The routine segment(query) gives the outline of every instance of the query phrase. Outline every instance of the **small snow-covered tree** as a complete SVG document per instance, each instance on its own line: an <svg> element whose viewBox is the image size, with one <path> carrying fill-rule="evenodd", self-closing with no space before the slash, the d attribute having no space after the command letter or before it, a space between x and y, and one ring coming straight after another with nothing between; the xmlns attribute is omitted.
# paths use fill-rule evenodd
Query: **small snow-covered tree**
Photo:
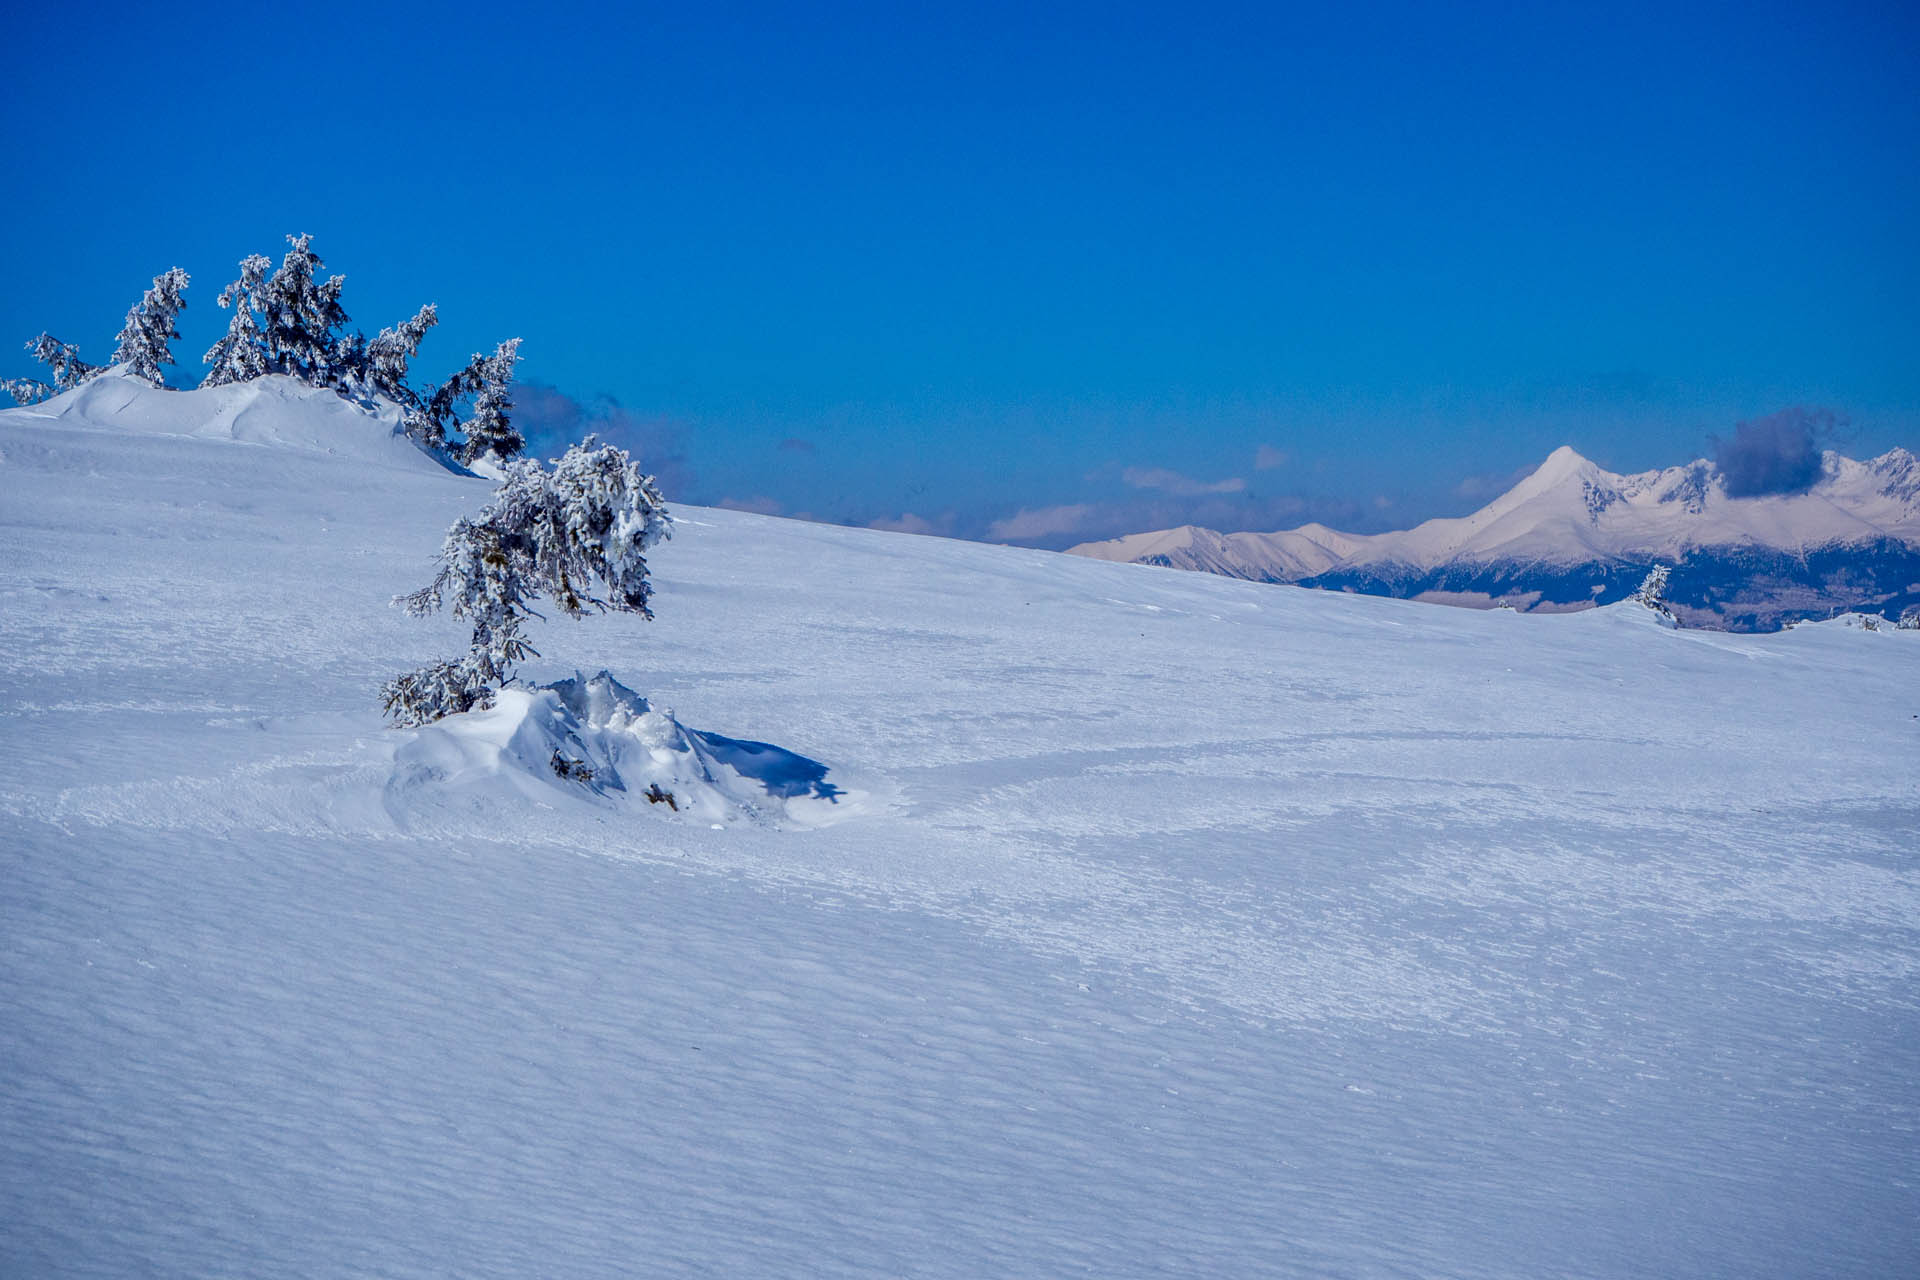
<svg viewBox="0 0 1920 1280"><path fill-rule="evenodd" d="M524 449L524 438L510 425L509 412L512 407L510 388L521 339L515 338L499 345L492 357L476 353L463 377L475 398L471 416L461 425L466 438L459 455L462 464L470 464L490 454L496 462L503 463Z"/></svg>
<svg viewBox="0 0 1920 1280"><path fill-rule="evenodd" d="M434 449L447 447L449 432L460 432L465 438L450 450L463 465L470 465L488 455L501 464L524 449L524 438L511 425L509 415L512 405L510 390L520 339L516 338L499 345L492 356L475 352L469 364L440 385L430 385L426 394L416 397L405 423L409 436ZM465 422L459 417L458 406L471 396L474 406Z"/></svg>
<svg viewBox="0 0 1920 1280"><path fill-rule="evenodd" d="M79 358L77 345L63 342L44 332L26 344L26 349L38 359L49 366L54 376L53 387L56 392L63 392L78 386L103 371L102 367L89 364Z"/></svg>
<svg viewBox="0 0 1920 1280"><path fill-rule="evenodd" d="M277 271L263 283L257 299L264 322L263 335L267 371L288 374L315 386L340 386L349 380L352 371L339 367L343 340L341 332L348 320L339 299L346 279L336 275L321 283L315 277L325 264L311 249L312 235L287 236L290 247Z"/></svg>
<svg viewBox="0 0 1920 1280"><path fill-rule="evenodd" d="M1678 622L1665 597L1670 573L1669 567L1655 563L1631 598L1636 602L1653 611L1669 622Z"/></svg>
<svg viewBox="0 0 1920 1280"><path fill-rule="evenodd" d="M142 299L130 308L111 360L115 364L126 364L129 373L157 387L165 384L160 365L174 363L169 344L180 336L175 326L176 317L186 306L183 294L189 283L189 275L177 266L156 277Z"/></svg>
<svg viewBox="0 0 1920 1280"><path fill-rule="evenodd" d="M551 472L530 458L506 463L504 483L477 518L457 520L447 533L435 578L427 587L394 600L412 616L427 616L444 607L474 627L468 653L459 660L438 662L390 681L381 689L386 712L402 725L425 725L446 715L489 706L517 663L536 652L522 634L526 620L537 616L529 602L544 596L571 618L611 609L652 618L646 549L670 535L671 522L655 483L623 450L587 439L558 459Z"/></svg>
<svg viewBox="0 0 1920 1280"><path fill-rule="evenodd" d="M227 332L203 357L203 362L212 366L201 385L208 387L247 381L263 375L269 371L260 318L260 298L271 263L267 256L255 254L241 260L241 277L226 286L216 298L216 305L234 310Z"/></svg>

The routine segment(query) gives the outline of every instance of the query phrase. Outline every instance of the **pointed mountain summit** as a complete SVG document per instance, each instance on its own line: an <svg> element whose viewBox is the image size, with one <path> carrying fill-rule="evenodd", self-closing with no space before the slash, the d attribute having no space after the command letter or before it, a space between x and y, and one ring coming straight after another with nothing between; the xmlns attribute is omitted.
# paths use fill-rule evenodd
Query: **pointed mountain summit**
<svg viewBox="0 0 1920 1280"><path fill-rule="evenodd" d="M1505 493L1468 516L1430 520L1409 530L1351 536L1316 524L1274 533L1221 533L1192 526L1076 546L1071 554L1210 572L1259 581L1288 583L1472 606L1567 612L1623 598L1655 562L1674 567L1671 592L1686 623L1753 631L1854 607L1895 615L1920 603L1920 461L1901 448L1862 463L1828 451L1818 481L1802 492L1731 498L1720 472L1707 460L1629 475L1613 474L1564 445Z"/></svg>

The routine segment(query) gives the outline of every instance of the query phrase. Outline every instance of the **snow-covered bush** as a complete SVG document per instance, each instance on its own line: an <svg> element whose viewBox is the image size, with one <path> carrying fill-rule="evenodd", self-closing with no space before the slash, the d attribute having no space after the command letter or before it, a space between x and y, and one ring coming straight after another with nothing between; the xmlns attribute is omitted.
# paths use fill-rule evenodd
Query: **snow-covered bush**
<svg viewBox="0 0 1920 1280"><path fill-rule="evenodd" d="M129 310L110 362L127 365L127 372L157 387L165 385L160 366L174 364L169 344L180 336L175 326L176 317L186 306L183 294L189 283L189 275L176 266L156 277L142 299Z"/></svg>
<svg viewBox="0 0 1920 1280"><path fill-rule="evenodd" d="M450 714L491 706L494 693L510 679L514 665L536 652L522 635L526 620L537 615L529 602L544 596L571 618L609 609L651 617L646 549L670 534L670 519L655 484L624 451L589 438L563 455L550 471L531 459L507 463L503 484L477 518L461 518L449 529L439 559L439 571L429 586L394 601L413 616L425 616L444 608L474 627L468 653L459 660L439 662L389 681L381 691L386 712L403 725L425 724Z"/></svg>

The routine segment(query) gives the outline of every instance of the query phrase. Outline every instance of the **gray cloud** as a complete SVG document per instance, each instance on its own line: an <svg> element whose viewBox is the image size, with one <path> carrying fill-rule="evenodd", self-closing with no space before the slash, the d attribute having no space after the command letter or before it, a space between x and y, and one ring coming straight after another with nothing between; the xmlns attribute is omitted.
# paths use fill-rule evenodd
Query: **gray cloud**
<svg viewBox="0 0 1920 1280"><path fill-rule="evenodd" d="M1737 424L1731 440L1712 437L1716 465L1724 479L1727 495L1734 497L1800 493L1810 488L1822 477L1822 444L1845 424L1842 418L1830 411L1794 407L1760 418Z"/></svg>
<svg viewBox="0 0 1920 1280"><path fill-rule="evenodd" d="M553 457L590 433L631 453L643 469L657 477L663 494L671 502L688 492L694 480L676 426L664 416L638 414L605 395L584 402L544 383L519 382L514 385L512 422L527 440L527 453L540 457Z"/></svg>

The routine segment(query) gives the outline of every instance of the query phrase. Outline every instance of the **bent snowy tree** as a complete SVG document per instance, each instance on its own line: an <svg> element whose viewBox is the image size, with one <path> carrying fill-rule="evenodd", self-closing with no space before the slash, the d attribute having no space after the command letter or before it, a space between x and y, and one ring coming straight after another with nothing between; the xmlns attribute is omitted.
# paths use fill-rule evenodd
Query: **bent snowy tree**
<svg viewBox="0 0 1920 1280"><path fill-rule="evenodd" d="M655 483L624 451L589 438L569 449L549 471L533 459L508 462L501 487L478 517L458 520L449 530L439 558L439 571L427 587L394 600L412 616L427 616L445 607L474 626L469 651L458 660L440 661L388 681L381 690L386 713L404 726L426 724L451 714L490 706L518 662L537 653L522 634L526 620L539 616L529 602L544 596L571 618L611 609L652 618L646 549L670 535L671 522Z"/></svg>
<svg viewBox="0 0 1920 1280"><path fill-rule="evenodd" d="M128 373L156 387L165 386L161 366L174 364L169 344L180 337L176 325L178 315L186 306L183 295L189 283L189 274L176 266L156 277L142 299L130 308L110 362L124 365Z"/></svg>

